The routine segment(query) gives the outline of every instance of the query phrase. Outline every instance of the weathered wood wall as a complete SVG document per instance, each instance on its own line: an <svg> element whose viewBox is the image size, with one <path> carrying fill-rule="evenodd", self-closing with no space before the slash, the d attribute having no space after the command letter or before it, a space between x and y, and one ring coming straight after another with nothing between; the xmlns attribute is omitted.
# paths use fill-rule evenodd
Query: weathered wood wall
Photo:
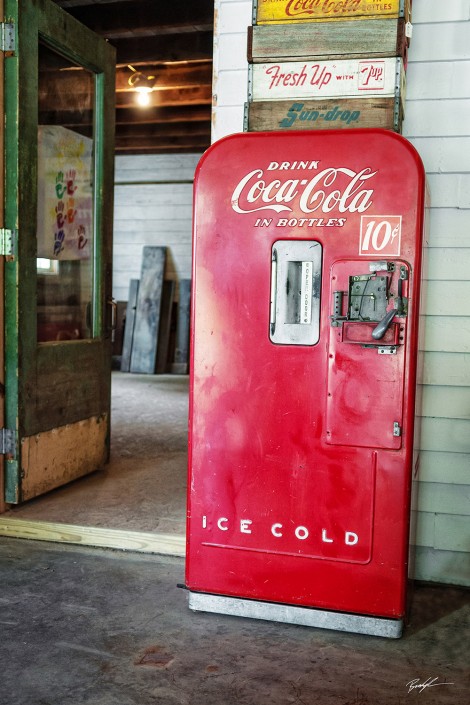
<svg viewBox="0 0 470 705"><path fill-rule="evenodd" d="M428 259L428 292L425 304L424 369L421 475L419 499L416 578L451 583L470 584L468 569L470 547L469 496L470 490L470 118L470 0L413 2L413 36L408 57L408 83L403 134L413 142L423 158L432 194ZM252 0L216 0L214 78L213 140L243 129L244 104L247 98L247 29L252 23Z"/></svg>
<svg viewBox="0 0 470 705"><path fill-rule="evenodd" d="M113 296L117 301L127 301L130 280L140 278L143 247L147 245L167 246L167 256L165 278L172 280L189 279L191 274L192 192L194 172L200 155L158 155L118 156L116 160L115 183L114 239Z"/></svg>

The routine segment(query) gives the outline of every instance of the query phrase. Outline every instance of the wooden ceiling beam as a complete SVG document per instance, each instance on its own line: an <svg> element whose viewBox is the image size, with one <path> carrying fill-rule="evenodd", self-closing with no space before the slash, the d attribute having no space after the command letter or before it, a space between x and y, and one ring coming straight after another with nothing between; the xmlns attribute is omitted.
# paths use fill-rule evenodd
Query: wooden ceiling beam
<svg viewBox="0 0 470 705"><path fill-rule="evenodd" d="M162 107L174 107L182 105L211 105L212 101L212 89L210 85L197 87L155 90L150 94L150 105L146 108L140 108L143 112L148 109ZM116 95L116 108L136 108L136 97L134 92L118 92Z"/></svg>
<svg viewBox="0 0 470 705"><path fill-rule="evenodd" d="M117 65L147 62L167 62L212 60L213 54L213 34L210 30L189 35L181 34L171 34L158 36L124 39L113 39L110 43L116 48L117 56L116 61Z"/></svg>
<svg viewBox="0 0 470 705"><path fill-rule="evenodd" d="M135 73L127 66L116 69L116 91L125 91L134 90L133 86L129 84L129 80L134 80L138 72L142 73L144 77L150 76L155 77L154 82L159 88L176 88L205 85L210 87L212 80L212 61L204 61L204 62L193 64L147 64L143 66L133 67L138 69Z"/></svg>
<svg viewBox="0 0 470 705"><path fill-rule="evenodd" d="M119 125L116 129L116 141L126 138L132 138L141 139L145 138L180 137L187 136L192 140L195 136L202 137L209 141L211 132L210 124L196 122L192 123L182 122L176 123L163 123L147 125Z"/></svg>
<svg viewBox="0 0 470 705"><path fill-rule="evenodd" d="M77 19L97 33L109 39L129 37L136 37L160 35L171 33L182 33L208 31L212 30L214 15L214 0L171 0L171 2L164 2L157 0L131 0L109 3L79 4L73 5L59 0L59 4Z"/></svg>
<svg viewBox="0 0 470 705"><path fill-rule="evenodd" d="M152 124L176 122L208 122L210 126L211 118L211 110L210 105L179 105L175 107L162 107L148 108L144 110L137 108L118 109L116 112L116 125L137 124Z"/></svg>
<svg viewBox="0 0 470 705"><path fill-rule="evenodd" d="M116 125L125 125L134 124L139 125L175 122L211 122L211 112L210 105L178 105L171 107L140 108L132 106L116 110ZM91 124L93 114L92 111L40 111L39 116L39 124L60 124L70 129Z"/></svg>

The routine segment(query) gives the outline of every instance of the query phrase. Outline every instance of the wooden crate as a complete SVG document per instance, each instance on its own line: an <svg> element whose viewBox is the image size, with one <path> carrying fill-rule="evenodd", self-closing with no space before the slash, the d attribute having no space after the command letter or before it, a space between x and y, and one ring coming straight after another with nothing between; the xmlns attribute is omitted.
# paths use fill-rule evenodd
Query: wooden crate
<svg viewBox="0 0 470 705"><path fill-rule="evenodd" d="M322 100L309 100L300 102L284 101L267 101L250 103L246 105L245 116L245 131L252 132L261 131L284 130L292 131L299 130L369 128L376 127L392 130L396 132L401 132L403 113L401 98L397 96L384 98L349 98Z"/></svg>
<svg viewBox="0 0 470 705"><path fill-rule="evenodd" d="M348 97L394 97L399 89L404 100L405 82L404 60L394 57L377 59L354 59L300 62L281 62L249 65L248 101L318 99Z"/></svg>
<svg viewBox="0 0 470 705"><path fill-rule="evenodd" d="M263 24L293 22L309 22L346 20L353 20L361 18L387 17L391 18L404 17L406 22L411 21L411 0L394 0L374 2L370 0L253 0L253 24Z"/></svg>
<svg viewBox="0 0 470 705"><path fill-rule="evenodd" d="M401 18L389 19L358 20L352 24L348 21L295 24L257 25L248 27L248 61L254 63L285 61L306 61L326 59L367 57L374 58L400 56L404 59L405 65L408 43L405 20Z"/></svg>

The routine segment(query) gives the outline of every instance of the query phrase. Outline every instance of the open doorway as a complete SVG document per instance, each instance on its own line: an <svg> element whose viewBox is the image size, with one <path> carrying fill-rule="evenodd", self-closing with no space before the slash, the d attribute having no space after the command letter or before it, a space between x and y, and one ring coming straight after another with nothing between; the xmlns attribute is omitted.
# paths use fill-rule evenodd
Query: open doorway
<svg viewBox="0 0 470 705"><path fill-rule="evenodd" d="M112 376L112 435L110 463L103 469L30 501L10 509L0 518L4 530L9 519L20 520L25 524L11 523L9 534L22 529L31 537L84 543L97 542L101 545L152 551L159 540L163 545L169 544L171 553L181 553L185 535L187 452L188 377L184 375L144 375L124 374L115 370ZM153 540L148 534L156 534Z"/></svg>
<svg viewBox="0 0 470 705"><path fill-rule="evenodd" d="M0 531L39 538L62 540L141 550L161 550L180 555L184 550L186 503L188 380L187 374L132 374L115 369L112 374L111 391L111 462L103 469L20 505L12 507L0 517ZM191 278L192 182L200 154L180 155L125 155L116 157L114 200L113 257L113 296L117 301L127 302L131 280L139 280L145 247L152 245L166 248L165 280L176 282L176 297L180 296L178 283ZM13 518L15 526L4 527Z"/></svg>

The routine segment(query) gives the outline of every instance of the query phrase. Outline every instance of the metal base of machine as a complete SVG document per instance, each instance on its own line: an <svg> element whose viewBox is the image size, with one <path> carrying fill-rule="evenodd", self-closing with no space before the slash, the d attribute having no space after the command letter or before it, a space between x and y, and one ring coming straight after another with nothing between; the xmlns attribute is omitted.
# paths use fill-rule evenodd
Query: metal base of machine
<svg viewBox="0 0 470 705"><path fill-rule="evenodd" d="M193 610L272 621L319 628L343 631L390 638L398 638L402 635L403 627L403 620L374 617L275 603L264 602L239 598L200 593L189 591L189 608Z"/></svg>

